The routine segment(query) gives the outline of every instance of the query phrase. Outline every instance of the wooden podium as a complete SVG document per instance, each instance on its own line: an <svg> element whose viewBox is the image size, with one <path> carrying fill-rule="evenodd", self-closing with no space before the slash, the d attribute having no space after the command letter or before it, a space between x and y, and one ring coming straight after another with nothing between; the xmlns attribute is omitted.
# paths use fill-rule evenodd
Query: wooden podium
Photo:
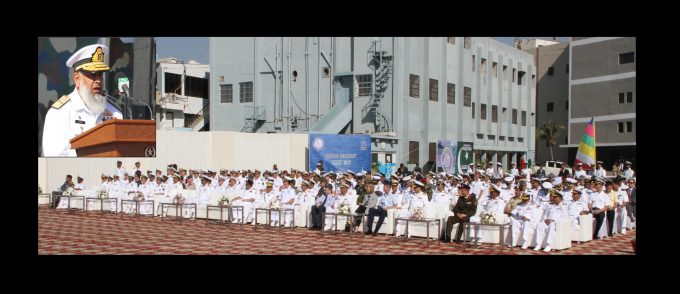
<svg viewBox="0 0 680 294"><path fill-rule="evenodd" d="M155 120L127 120L113 119L104 122L92 128L70 140L71 148L75 149L78 157L155 157L156 133L156 124Z"/></svg>

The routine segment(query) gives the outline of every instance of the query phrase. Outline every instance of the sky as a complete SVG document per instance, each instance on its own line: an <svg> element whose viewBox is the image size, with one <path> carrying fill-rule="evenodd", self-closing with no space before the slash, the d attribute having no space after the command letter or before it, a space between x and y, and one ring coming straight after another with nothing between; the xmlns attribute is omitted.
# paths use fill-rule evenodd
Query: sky
<svg viewBox="0 0 680 294"><path fill-rule="evenodd" d="M156 37L157 51L157 58L174 57L183 61L195 60L200 63L205 64L209 63L209 37ZM512 46L516 37L491 37L496 40ZM532 39L537 38L550 40L554 37L520 37L523 39ZM563 42L568 42L569 37L556 37L557 40Z"/></svg>

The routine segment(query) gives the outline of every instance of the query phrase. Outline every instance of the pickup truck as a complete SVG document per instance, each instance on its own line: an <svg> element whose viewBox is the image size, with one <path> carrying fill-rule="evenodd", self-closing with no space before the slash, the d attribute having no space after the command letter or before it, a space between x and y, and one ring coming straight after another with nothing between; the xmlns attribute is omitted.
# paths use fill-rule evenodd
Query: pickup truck
<svg viewBox="0 0 680 294"><path fill-rule="evenodd" d="M559 175L560 170L565 163L558 161L546 161L544 166L545 172L545 176L549 176L551 173L555 176ZM540 164L532 167L532 174L536 174L540 168ZM573 175L573 169L568 167L566 168L569 172L569 173Z"/></svg>

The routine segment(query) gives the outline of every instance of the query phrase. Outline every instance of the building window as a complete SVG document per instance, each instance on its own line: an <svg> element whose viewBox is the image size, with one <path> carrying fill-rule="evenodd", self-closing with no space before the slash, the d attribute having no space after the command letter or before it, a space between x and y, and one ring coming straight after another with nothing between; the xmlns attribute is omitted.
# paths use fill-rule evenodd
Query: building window
<svg viewBox="0 0 680 294"><path fill-rule="evenodd" d="M329 78L330 74L330 70L329 67L323 67L322 72L322 78Z"/></svg>
<svg viewBox="0 0 680 294"><path fill-rule="evenodd" d="M567 100L568 101L564 101L566 102L565 109L568 110L569 108L569 101Z"/></svg>
<svg viewBox="0 0 680 294"><path fill-rule="evenodd" d="M518 137L517 140L519 142L523 142L523 137Z"/></svg>
<svg viewBox="0 0 680 294"><path fill-rule="evenodd" d="M534 117L535 119L535 113L532 112L531 114L531 118L530 123L531 121L531 126L535 126L535 122Z"/></svg>
<svg viewBox="0 0 680 294"><path fill-rule="evenodd" d="M481 105L480 112L480 117L482 120L486 120L486 104L481 104L480 107Z"/></svg>
<svg viewBox="0 0 680 294"><path fill-rule="evenodd" d="M492 122L496 123L497 121L498 123L498 106L494 105L492 107Z"/></svg>
<svg viewBox="0 0 680 294"><path fill-rule="evenodd" d="M365 75L358 75L356 76L358 87L358 96L370 96L372 91L372 76L371 74L367 74Z"/></svg>
<svg viewBox="0 0 680 294"><path fill-rule="evenodd" d="M232 84L229 84L225 85L220 85L220 91L221 103L232 103L233 101L233 89Z"/></svg>
<svg viewBox="0 0 680 294"><path fill-rule="evenodd" d="M417 141L409 141L409 163L414 163L412 164L419 163L419 142Z"/></svg>
<svg viewBox="0 0 680 294"><path fill-rule="evenodd" d="M632 128L633 130L632 126L632 122L626 122L626 129L628 133L629 131L629 133L633 131Z"/></svg>
<svg viewBox="0 0 680 294"><path fill-rule="evenodd" d="M435 79L430 79L429 82L429 100L432 101L438 101L438 81Z"/></svg>
<svg viewBox="0 0 680 294"><path fill-rule="evenodd" d="M410 97L419 98L419 76L417 75L410 74L410 84L409 82L410 88L409 95Z"/></svg>
<svg viewBox="0 0 680 294"><path fill-rule="evenodd" d="M625 53L619 54L619 64L623 64L634 63L635 61L635 52L629 52Z"/></svg>
<svg viewBox="0 0 680 294"><path fill-rule="evenodd" d="M524 80L524 77L526 73L525 71L519 71L518 74L518 85L521 85L523 80Z"/></svg>
<svg viewBox="0 0 680 294"><path fill-rule="evenodd" d="M633 101L633 93L631 92L627 92L627 103L632 103Z"/></svg>
<svg viewBox="0 0 680 294"><path fill-rule="evenodd" d="M434 143L429 143L428 158L428 162L432 162L436 161L436 159L437 143L432 142Z"/></svg>
<svg viewBox="0 0 680 294"><path fill-rule="evenodd" d="M497 78L497 64L498 63L494 62L492 64L492 73L494 78Z"/></svg>
<svg viewBox="0 0 680 294"><path fill-rule="evenodd" d="M507 70L508 66L504 65L503 66L502 78L505 80L507 80L507 76L508 72Z"/></svg>
<svg viewBox="0 0 680 294"><path fill-rule="evenodd" d="M447 103L451 104L455 104L455 84L449 83L447 83Z"/></svg>
<svg viewBox="0 0 680 294"><path fill-rule="evenodd" d="M448 37L447 40L448 43L451 44L455 44L455 37Z"/></svg>
<svg viewBox="0 0 680 294"><path fill-rule="evenodd" d="M473 102L472 105L472 117L474 120L475 116L475 113L476 103Z"/></svg>
<svg viewBox="0 0 680 294"><path fill-rule="evenodd" d="M181 95L181 78L182 76L177 74L169 73L166 72L164 76L164 86L165 93L176 93Z"/></svg>
<svg viewBox="0 0 680 294"><path fill-rule="evenodd" d="M513 68L512 73L512 83L515 83L516 79L516 69Z"/></svg>
<svg viewBox="0 0 680 294"><path fill-rule="evenodd" d="M564 144L568 144L568 136L566 137L564 137Z"/></svg>
<svg viewBox="0 0 680 294"><path fill-rule="evenodd" d="M566 72L568 75L569 71L569 64L566 64Z"/></svg>
<svg viewBox="0 0 680 294"><path fill-rule="evenodd" d="M514 142L514 137L508 137L508 141Z"/></svg>
<svg viewBox="0 0 680 294"><path fill-rule="evenodd" d="M624 131L624 124L623 122L619 122L618 125L618 133L623 133Z"/></svg>
<svg viewBox="0 0 680 294"><path fill-rule="evenodd" d="M470 37L464 37L464 48L466 49L470 49Z"/></svg>
<svg viewBox="0 0 680 294"><path fill-rule="evenodd" d="M475 72L476 56L474 55L472 55L472 72Z"/></svg>
<svg viewBox="0 0 680 294"><path fill-rule="evenodd" d="M549 75L547 76L553 76L554 74L554 67L549 67L548 70L547 74Z"/></svg>
<svg viewBox="0 0 680 294"><path fill-rule="evenodd" d="M242 82L244 83L240 83L240 102L243 103L252 102L253 100L253 82Z"/></svg>
<svg viewBox="0 0 680 294"><path fill-rule="evenodd" d="M526 111L522 111L521 124L522 126L526 126Z"/></svg>
<svg viewBox="0 0 680 294"><path fill-rule="evenodd" d="M505 136L499 136L499 141L505 141Z"/></svg>
<svg viewBox="0 0 680 294"><path fill-rule="evenodd" d="M624 104L625 102L625 93L619 93L619 104Z"/></svg>
<svg viewBox="0 0 680 294"><path fill-rule="evenodd" d="M170 112L166 112L165 119L170 122L170 126L174 128L174 113Z"/></svg>
<svg viewBox="0 0 680 294"><path fill-rule="evenodd" d="M209 86L209 82L207 78L201 78L189 76L185 77L184 95L186 96L199 97L205 99L209 99L209 95L208 90Z"/></svg>
<svg viewBox="0 0 680 294"><path fill-rule="evenodd" d="M485 76L487 71L486 68L487 70L487 59L483 58L481 58L481 68L480 66L482 74L483 75Z"/></svg>
<svg viewBox="0 0 680 294"><path fill-rule="evenodd" d="M483 139L483 134L478 134L480 133L476 134L477 139L481 139L479 140Z"/></svg>
<svg viewBox="0 0 680 294"><path fill-rule="evenodd" d="M487 138L490 140L495 140L495 135L487 135Z"/></svg>
<svg viewBox="0 0 680 294"><path fill-rule="evenodd" d="M552 112L553 110L553 106L554 106L553 102L549 102L548 104L547 102L547 112Z"/></svg>
<svg viewBox="0 0 680 294"><path fill-rule="evenodd" d="M518 112L517 109L513 109L512 112L512 124L517 124L517 116Z"/></svg>
<svg viewBox="0 0 680 294"><path fill-rule="evenodd" d="M471 105L471 88L469 87L464 87L464 106L466 107L470 107Z"/></svg>

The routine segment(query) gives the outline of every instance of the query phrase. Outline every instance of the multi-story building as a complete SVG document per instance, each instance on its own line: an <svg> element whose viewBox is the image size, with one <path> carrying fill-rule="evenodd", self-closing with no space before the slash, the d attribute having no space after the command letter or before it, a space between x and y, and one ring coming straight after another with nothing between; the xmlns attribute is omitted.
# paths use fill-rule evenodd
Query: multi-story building
<svg viewBox="0 0 680 294"><path fill-rule="evenodd" d="M609 171L615 162L622 160L631 160L635 165L636 131L635 127L636 119L636 37L575 37L571 39L570 54L570 63L572 67L570 74L569 97L570 110L569 108L568 144L563 146L568 148L568 157L573 161L585 127L593 116L596 126L596 154L597 160L602 160Z"/></svg>
<svg viewBox="0 0 680 294"><path fill-rule="evenodd" d="M372 137L374 160L385 163L418 163L426 168L435 161L437 140L473 142L477 160L505 162L518 162L521 156L529 155L524 160L533 159L535 149L536 69L532 55L489 38L456 37L242 37L242 38L210 38L210 118L210 129L214 131L330 133L336 134L367 133Z"/></svg>

